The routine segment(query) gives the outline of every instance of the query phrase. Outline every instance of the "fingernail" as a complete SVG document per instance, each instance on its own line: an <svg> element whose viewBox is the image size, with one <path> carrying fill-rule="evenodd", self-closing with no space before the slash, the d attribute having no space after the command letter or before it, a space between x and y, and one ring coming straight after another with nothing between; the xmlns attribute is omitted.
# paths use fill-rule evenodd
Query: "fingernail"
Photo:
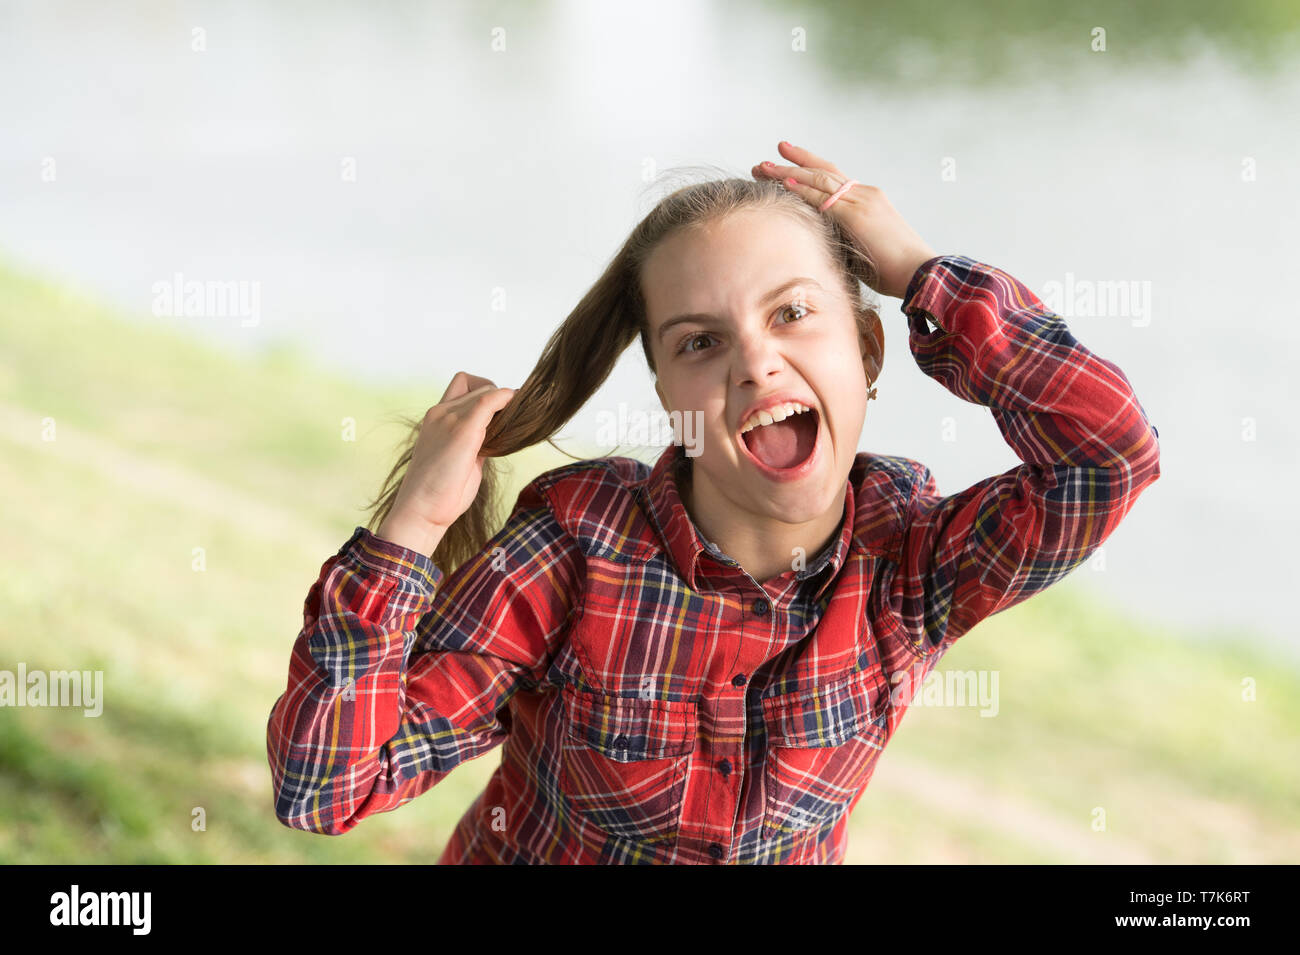
<svg viewBox="0 0 1300 955"><path fill-rule="evenodd" d="M792 177L791 177L784 180L785 185L792 187L797 186L796 180Z"/></svg>
<svg viewBox="0 0 1300 955"><path fill-rule="evenodd" d="M770 161L765 161L760 164L762 167L769 168L775 165Z"/></svg>

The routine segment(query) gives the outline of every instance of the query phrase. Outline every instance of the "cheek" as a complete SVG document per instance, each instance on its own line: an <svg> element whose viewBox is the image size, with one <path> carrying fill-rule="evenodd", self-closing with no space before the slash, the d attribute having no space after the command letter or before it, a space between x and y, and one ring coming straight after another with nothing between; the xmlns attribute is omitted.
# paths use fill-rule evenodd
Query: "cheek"
<svg viewBox="0 0 1300 955"><path fill-rule="evenodd" d="M855 337L841 333L820 342L812 359L819 384L831 391L829 398L839 398L849 395L865 395L866 373L861 356L859 340Z"/></svg>
<svg viewBox="0 0 1300 955"><path fill-rule="evenodd" d="M702 373L692 374L689 370L682 374L676 375L670 390L666 387L666 392L672 399L674 408L704 411L706 417L717 408L720 399L717 394L718 389L711 379Z"/></svg>
<svg viewBox="0 0 1300 955"><path fill-rule="evenodd" d="M857 351L851 346L838 349L834 354L826 356L819 370L818 382L823 396L833 414L836 429L843 438L851 431L859 432L865 419L867 386L865 369Z"/></svg>
<svg viewBox="0 0 1300 955"><path fill-rule="evenodd" d="M693 416L691 426L697 431L707 432L711 436L707 446L716 443L718 438L725 439L727 435L725 390L703 369L693 372L689 369L658 379L671 409L680 409Z"/></svg>

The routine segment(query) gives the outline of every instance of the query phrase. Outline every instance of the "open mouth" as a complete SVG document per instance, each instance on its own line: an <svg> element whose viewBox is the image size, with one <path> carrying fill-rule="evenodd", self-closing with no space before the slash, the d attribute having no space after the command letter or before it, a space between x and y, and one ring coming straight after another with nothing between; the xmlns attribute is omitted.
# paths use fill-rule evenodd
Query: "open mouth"
<svg viewBox="0 0 1300 955"><path fill-rule="evenodd" d="M769 415L764 415L770 423L754 423L740 434L740 440L751 457L759 464L773 471L796 471L810 459L816 448L819 426L818 412L814 409L797 410L791 407L780 421Z"/></svg>

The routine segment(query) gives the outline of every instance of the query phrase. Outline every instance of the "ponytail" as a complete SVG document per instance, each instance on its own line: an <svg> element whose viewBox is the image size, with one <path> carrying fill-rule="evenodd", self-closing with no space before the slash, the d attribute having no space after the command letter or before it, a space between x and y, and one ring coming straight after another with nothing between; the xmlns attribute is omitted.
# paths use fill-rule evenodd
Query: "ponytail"
<svg viewBox="0 0 1300 955"><path fill-rule="evenodd" d="M799 218L824 238L854 303L863 337L873 339L864 372L870 382L878 374L883 348L883 334L875 307L863 301L858 281L869 283L875 272L865 252L852 243L837 223L772 181L724 178L683 186L661 200L637 226L596 283L550 337L536 366L511 400L488 424L481 453L484 457L482 480L474 502L449 528L430 558L447 576L480 551L497 530L501 476L496 459L551 440L604 383L627 347L639 335L649 369L655 370L649 339L645 302L640 279L643 264L659 243L681 229L706 224L746 207L770 208ZM410 429L405 449L389 473L377 498L365 507L373 510L367 526L373 533L389 515L418 438L421 420L400 418Z"/></svg>

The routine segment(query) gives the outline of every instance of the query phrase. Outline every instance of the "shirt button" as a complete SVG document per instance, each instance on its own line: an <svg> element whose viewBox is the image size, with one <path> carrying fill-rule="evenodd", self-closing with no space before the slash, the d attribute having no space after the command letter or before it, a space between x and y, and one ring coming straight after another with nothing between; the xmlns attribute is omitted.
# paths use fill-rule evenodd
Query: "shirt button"
<svg viewBox="0 0 1300 955"><path fill-rule="evenodd" d="M710 856L716 860L722 859L724 855L724 850L719 844L713 843L708 846L708 852Z"/></svg>
<svg viewBox="0 0 1300 955"><path fill-rule="evenodd" d="M729 760L723 759L718 764L718 769L724 777L729 776L732 771L732 766Z"/></svg>
<svg viewBox="0 0 1300 955"><path fill-rule="evenodd" d="M761 616L766 615L769 609L768 601L761 599L754 601L752 609L755 614Z"/></svg>
<svg viewBox="0 0 1300 955"><path fill-rule="evenodd" d="M613 746L618 749L624 749L628 746L626 736L620 734L613 739Z"/></svg>
<svg viewBox="0 0 1300 955"><path fill-rule="evenodd" d="M745 675L740 673L738 673L732 677L732 684L737 687L744 686L747 681Z"/></svg>

